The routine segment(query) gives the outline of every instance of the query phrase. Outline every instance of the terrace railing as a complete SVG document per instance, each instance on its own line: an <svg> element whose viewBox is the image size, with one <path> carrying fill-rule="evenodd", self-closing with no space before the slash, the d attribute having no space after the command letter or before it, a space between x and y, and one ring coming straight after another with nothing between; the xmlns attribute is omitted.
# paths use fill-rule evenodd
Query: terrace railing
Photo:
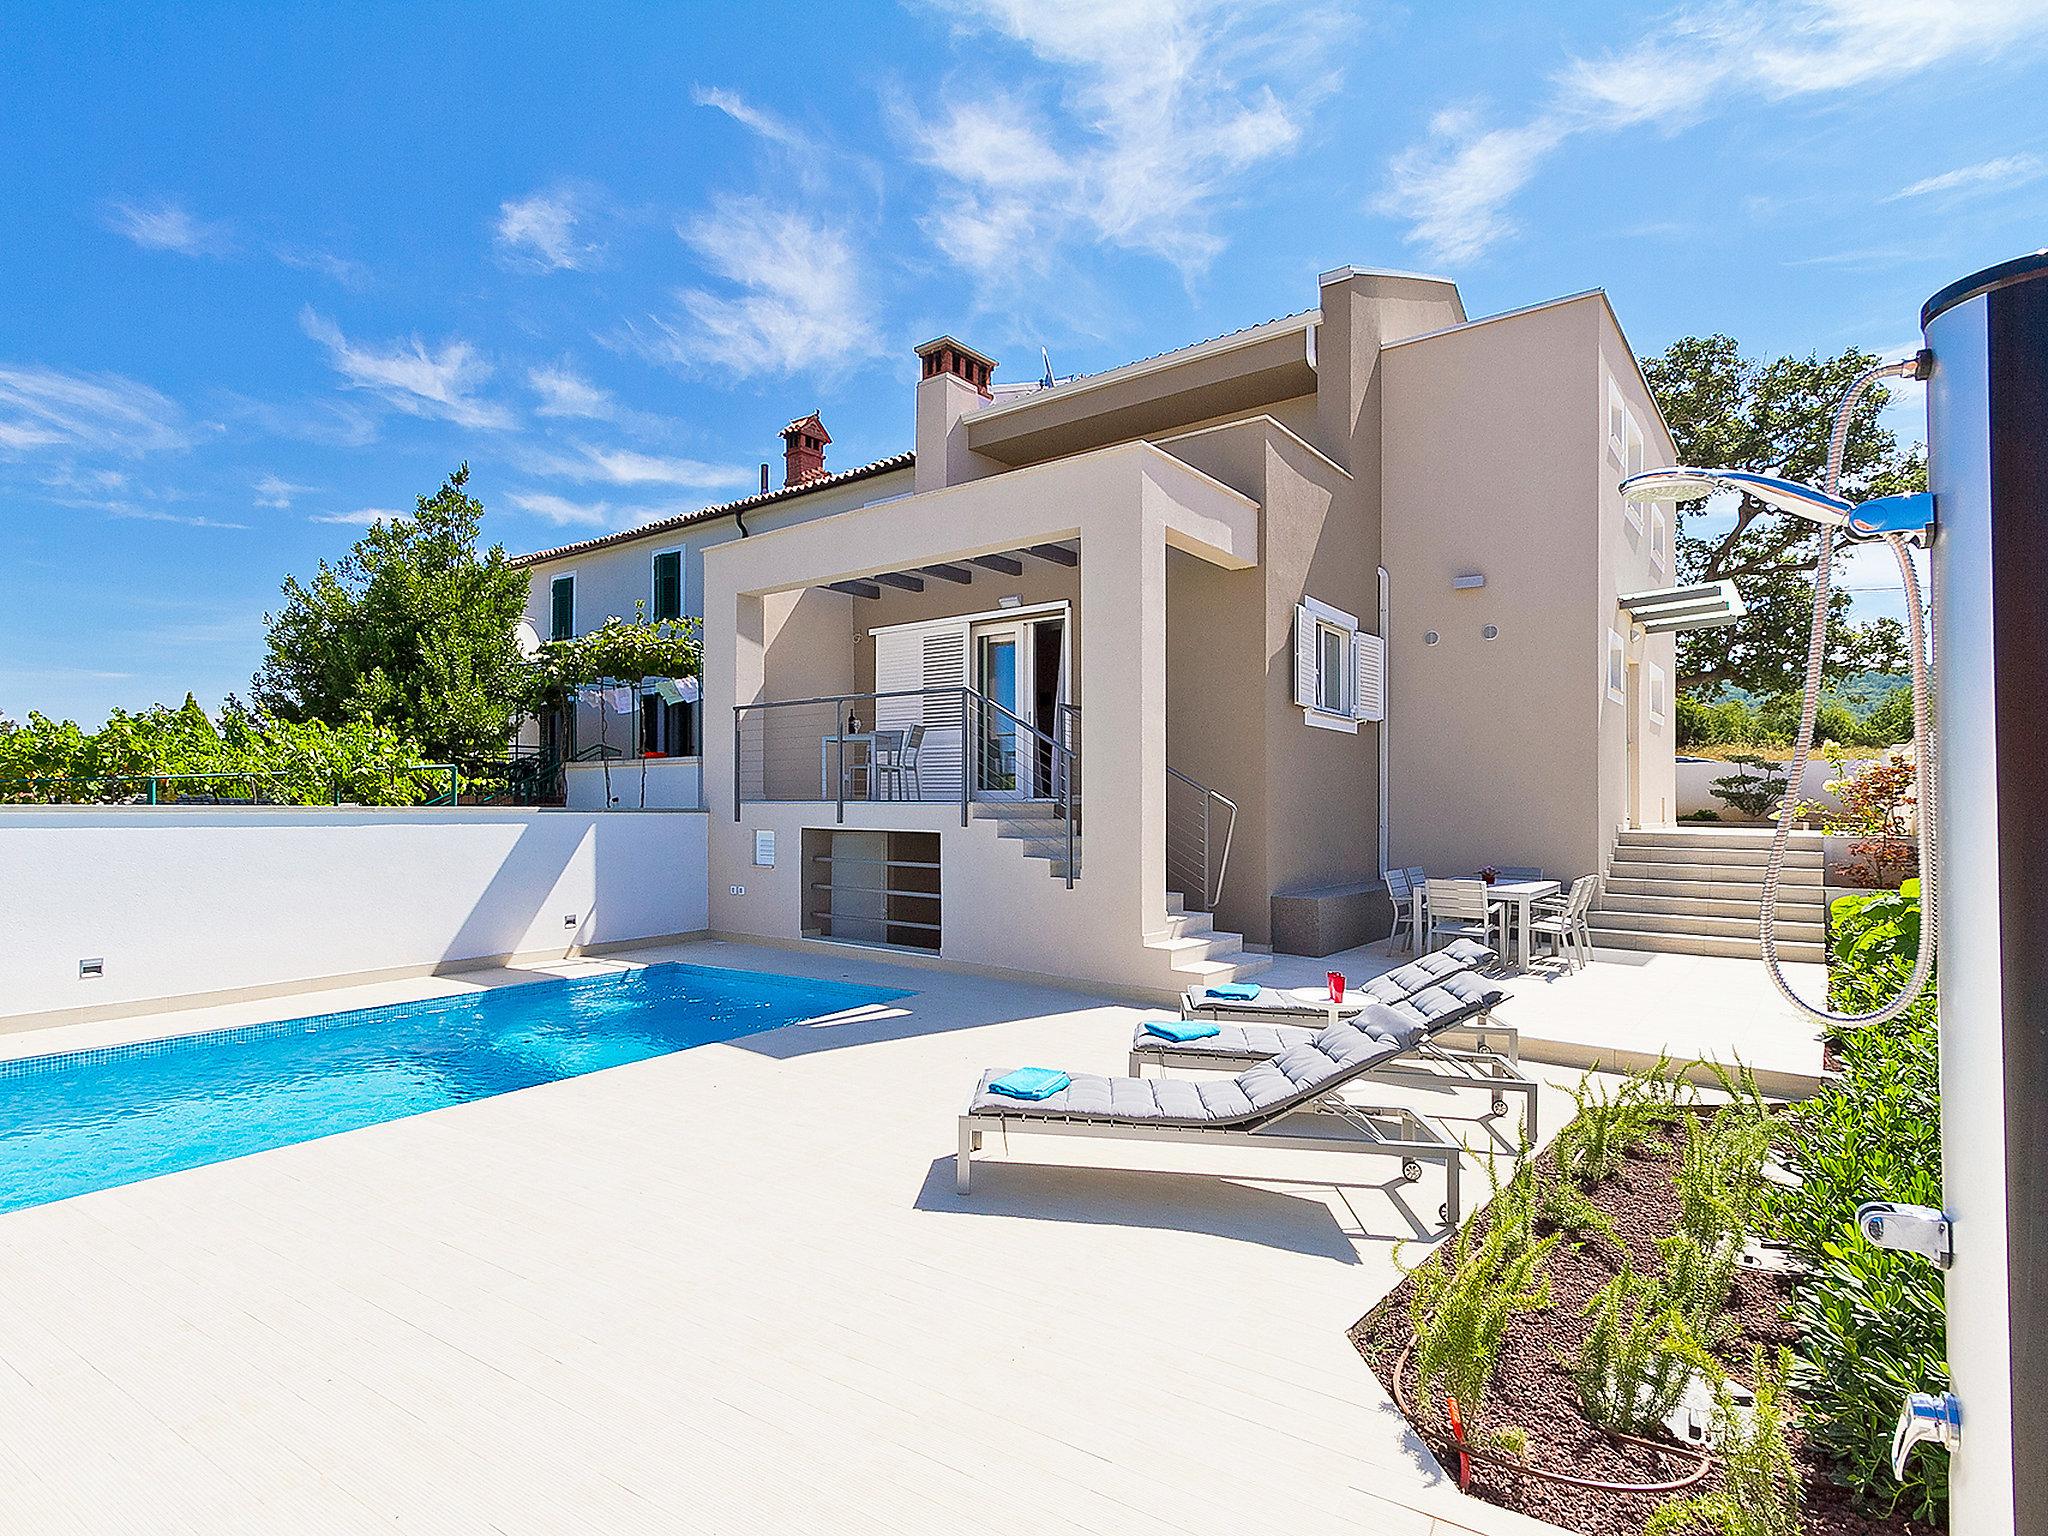
<svg viewBox="0 0 2048 1536"><path fill-rule="evenodd" d="M1213 911L1221 896L1227 872L1238 808L1232 800L1169 765L1166 816L1167 883L1170 889L1179 889L1198 910Z"/></svg>
<svg viewBox="0 0 2048 1536"><path fill-rule="evenodd" d="M1048 803L1068 848L1069 884L1079 832L1081 768L1078 707L1061 705L1048 731L971 687L935 688L840 694L737 705L734 710L734 818L747 803L829 803L842 824L848 803L917 802L955 804L964 827L977 801Z"/></svg>
<svg viewBox="0 0 2048 1536"><path fill-rule="evenodd" d="M0 778L0 803L230 806L247 805L339 805L355 803L396 806L428 807L458 804L462 775L455 764L419 764L383 773L346 774L317 769L260 770L192 773ZM370 798L359 795L367 780L375 780Z"/></svg>

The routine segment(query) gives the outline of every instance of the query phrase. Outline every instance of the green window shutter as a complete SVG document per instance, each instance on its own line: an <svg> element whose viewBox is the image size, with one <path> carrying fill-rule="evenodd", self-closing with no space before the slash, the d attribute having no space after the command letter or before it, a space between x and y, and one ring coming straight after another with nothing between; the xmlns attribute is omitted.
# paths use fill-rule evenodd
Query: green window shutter
<svg viewBox="0 0 2048 1536"><path fill-rule="evenodd" d="M682 556L680 552L669 552L654 556L653 615L654 620L678 619L682 617Z"/></svg>
<svg viewBox="0 0 2048 1536"><path fill-rule="evenodd" d="M574 630L574 576L562 576L554 579L551 585L551 639L560 640L572 638Z"/></svg>

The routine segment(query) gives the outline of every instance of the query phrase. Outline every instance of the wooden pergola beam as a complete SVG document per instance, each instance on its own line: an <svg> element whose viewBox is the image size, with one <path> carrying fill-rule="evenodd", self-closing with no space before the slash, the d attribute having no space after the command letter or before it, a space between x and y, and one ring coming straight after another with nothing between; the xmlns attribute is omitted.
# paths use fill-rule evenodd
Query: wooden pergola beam
<svg viewBox="0 0 2048 1536"><path fill-rule="evenodd" d="M1080 556L1078 552L1057 544L1038 544L1029 547L1023 552L1051 563L1071 568L1078 566Z"/></svg>

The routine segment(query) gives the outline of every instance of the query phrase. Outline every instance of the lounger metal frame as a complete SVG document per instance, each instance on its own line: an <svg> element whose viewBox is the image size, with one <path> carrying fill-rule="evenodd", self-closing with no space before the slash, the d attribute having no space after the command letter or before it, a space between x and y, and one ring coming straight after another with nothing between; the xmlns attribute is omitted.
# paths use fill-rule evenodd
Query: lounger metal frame
<svg viewBox="0 0 2048 1536"><path fill-rule="evenodd" d="M1353 1103L1334 1093L1317 1097L1258 1124L1234 1126L1151 1123L1128 1119L1033 1113L1022 1100L1016 1110L969 1112L960 1116L955 1189L961 1196L971 1193L971 1159L990 1130L1029 1135L1055 1135L1205 1146L1242 1146L1306 1152L1356 1152L1400 1158L1402 1182L1417 1183L1427 1162L1443 1169L1446 1196L1437 1213L1442 1221L1453 1227L1461 1217L1460 1181L1462 1145L1444 1138L1413 1110L1403 1106L1376 1106Z"/></svg>
<svg viewBox="0 0 2048 1536"><path fill-rule="evenodd" d="M1410 1052L1412 1059L1394 1058L1361 1074L1357 1081L1414 1082L1435 1086L1482 1087L1491 1090L1488 1119L1504 1116L1509 1107L1506 1095L1520 1095L1523 1100L1521 1121L1528 1144L1535 1145L1539 1134L1539 1084L1515 1070L1515 1060L1488 1049L1447 1048L1441 1041L1469 1030L1472 1026L1458 1024L1420 1042ZM1240 1071L1272 1058L1268 1055L1248 1052L1202 1052L1157 1036L1157 1045L1134 1045L1129 1056L1130 1076L1142 1076L1142 1065L1151 1064L1164 1069L1199 1069L1226 1072Z"/></svg>
<svg viewBox="0 0 2048 1536"><path fill-rule="evenodd" d="M1331 1023L1329 1011L1304 1004L1292 1007L1262 1006L1258 1004L1198 1001L1192 992L1183 994L1181 1016L1186 1019L1213 1023L1287 1025L1315 1029ZM1516 1026L1492 1019L1490 1010L1430 1037L1439 1043L1454 1043L1461 1049L1492 1052L1513 1064L1519 1064L1519 1031ZM1336 1022L1354 1022L1364 1008L1362 1003L1359 1008L1340 1011Z"/></svg>

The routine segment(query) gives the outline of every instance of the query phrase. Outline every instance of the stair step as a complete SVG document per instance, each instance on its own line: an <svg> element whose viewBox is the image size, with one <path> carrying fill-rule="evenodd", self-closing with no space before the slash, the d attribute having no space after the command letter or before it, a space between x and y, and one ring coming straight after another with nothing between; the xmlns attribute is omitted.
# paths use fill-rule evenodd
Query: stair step
<svg viewBox="0 0 2048 1536"><path fill-rule="evenodd" d="M1653 829L1624 831L1617 835L1616 847L1700 847L1733 850L1757 848L1768 850L1775 836L1775 828L1741 828L1735 829L1701 828L1697 829ZM1819 849L1823 846L1822 833L1796 831L1789 835L1790 848Z"/></svg>
<svg viewBox="0 0 2048 1536"><path fill-rule="evenodd" d="M1754 905L1760 905L1763 889L1762 879L1740 881L1649 878L1610 875L1601 883L1599 903L1606 906L1615 896L1672 897L1720 901L1742 901ZM1822 887L1816 882L1788 879L1780 885L1780 910L1794 906L1812 906L1824 910L1826 902Z"/></svg>
<svg viewBox="0 0 2048 1536"><path fill-rule="evenodd" d="M977 800L972 803L972 813L979 818L995 821L1020 818L1058 818L1060 814L1059 802L1048 800Z"/></svg>
<svg viewBox="0 0 2048 1536"><path fill-rule="evenodd" d="M1621 949L1757 959L1761 958L1760 944L1754 936L1746 939L1617 928L1596 927L1591 934L1595 948ZM1826 957L1824 947L1818 943L1785 939L1778 944L1780 959L1791 962L1823 963Z"/></svg>
<svg viewBox="0 0 2048 1536"><path fill-rule="evenodd" d="M1185 980L1189 986L1218 984L1255 975L1270 969L1273 962L1265 956L1240 954L1227 961L1196 961L1173 967L1173 972L1176 982Z"/></svg>
<svg viewBox="0 0 2048 1536"><path fill-rule="evenodd" d="M1617 912L1597 910L1588 914L1589 927L1596 933L1608 928L1638 931L1755 939L1760 920L1755 913L1729 916L1637 911ZM1775 925L1780 938L1820 944L1825 940L1825 925L1817 921L1781 920Z"/></svg>
<svg viewBox="0 0 2048 1536"><path fill-rule="evenodd" d="M1710 917L1745 917L1754 921L1761 913L1760 892L1731 897L1717 897L1707 894L1715 887L1695 886L1676 892L1640 892L1603 889L1594 911L1613 913L1641 912ZM1781 899L1777 907L1781 919L1819 923L1824 920L1825 904L1816 899Z"/></svg>
<svg viewBox="0 0 2048 1536"><path fill-rule="evenodd" d="M1663 863L1693 866L1764 868L1768 862L1770 847L1768 840L1753 846L1744 845L1728 846L1697 840L1673 844L1616 842L1616 859L1630 862ZM1825 850L1817 843L1808 845L1787 847L1784 868L1822 868Z"/></svg>
<svg viewBox="0 0 2048 1536"><path fill-rule="evenodd" d="M1765 865L1711 864L1692 864L1669 861L1616 858L1608 868L1609 881L1633 879L1678 880L1723 884L1749 884L1761 889L1766 873ZM1797 866L1788 864L1781 872L1781 883L1787 886L1802 885L1818 889L1823 885L1821 865Z"/></svg>

